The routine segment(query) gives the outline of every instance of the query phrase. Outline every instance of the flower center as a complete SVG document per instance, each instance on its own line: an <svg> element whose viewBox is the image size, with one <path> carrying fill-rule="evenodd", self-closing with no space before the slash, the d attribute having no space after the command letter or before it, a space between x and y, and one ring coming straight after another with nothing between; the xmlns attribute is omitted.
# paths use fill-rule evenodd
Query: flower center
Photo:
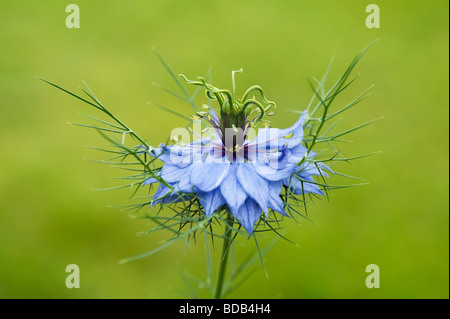
<svg viewBox="0 0 450 319"><path fill-rule="evenodd" d="M240 158L246 159L248 150L245 143L250 129L254 127L259 123L269 126L271 121L263 120L264 115L270 116L275 114L272 112L268 112L272 106L276 108L276 104L266 98L264 91L260 86L256 85L252 86L245 91L241 98L236 98L235 74L242 72L242 69L236 71L232 71L232 91L224 89L220 89L205 81L204 77L198 77L196 81L188 80L184 75L180 74L187 83L204 87L207 98L216 101L219 105L219 113L208 106L204 106L205 111L197 112L196 116L205 120L213 127L222 143L222 155L233 162ZM257 99L257 96L261 96L262 102Z"/></svg>

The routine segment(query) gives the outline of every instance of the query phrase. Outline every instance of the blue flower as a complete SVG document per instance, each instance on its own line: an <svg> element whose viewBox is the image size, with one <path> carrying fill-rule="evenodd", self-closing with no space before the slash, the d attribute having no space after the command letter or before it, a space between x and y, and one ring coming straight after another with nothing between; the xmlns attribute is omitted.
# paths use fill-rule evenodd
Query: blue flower
<svg viewBox="0 0 450 319"><path fill-rule="evenodd" d="M270 209L288 217L281 195L283 190L287 189L292 193L298 195L310 193L323 195L322 191L313 178L314 174L328 177L325 171L332 172L325 164L311 160L315 154L302 145L303 139L303 125L307 115L305 111L296 123L288 129L265 128L260 130L254 139L249 140L248 137L251 126L245 118L239 128L224 129L223 123L227 121L226 114L219 115L212 110L207 120L215 130L215 137L211 139L202 138L186 145L161 146L153 152L164 163L158 175L173 188L160 183L153 197L152 205L160 203L174 203L189 200L196 196L204 209L206 215L209 216L219 209L226 206L238 222L251 234L263 212L267 219ZM159 182L155 177L145 180L144 185L153 184Z"/></svg>

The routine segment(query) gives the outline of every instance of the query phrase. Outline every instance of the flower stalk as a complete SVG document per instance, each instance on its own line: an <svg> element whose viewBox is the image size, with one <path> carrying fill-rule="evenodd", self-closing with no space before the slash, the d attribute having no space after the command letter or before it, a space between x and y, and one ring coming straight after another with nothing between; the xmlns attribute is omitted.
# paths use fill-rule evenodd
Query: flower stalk
<svg viewBox="0 0 450 319"><path fill-rule="evenodd" d="M232 226L233 224L233 218L232 214L228 211L227 216L225 223L225 230L224 234L222 250L221 255L219 262L217 281L215 290L214 295L214 299L222 299L222 294L227 265L228 263L228 258L232 242L232 238L233 230Z"/></svg>

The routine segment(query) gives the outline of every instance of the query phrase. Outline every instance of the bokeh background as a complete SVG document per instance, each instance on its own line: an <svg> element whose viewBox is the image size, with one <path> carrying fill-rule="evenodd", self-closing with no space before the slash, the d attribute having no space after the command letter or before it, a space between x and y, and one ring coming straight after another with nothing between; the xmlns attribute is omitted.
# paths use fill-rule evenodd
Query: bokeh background
<svg viewBox="0 0 450 319"><path fill-rule="evenodd" d="M316 201L308 215L316 222L285 220L282 234L300 245L301 249L282 240L265 257L268 280L260 266L245 284L229 297L238 298L449 298L448 138L448 1L376 1L380 8L381 29L368 29L365 25L367 1L124 1L120 2L76 0L81 12L80 29L68 29L65 25L67 1L1 1L0 8L0 151L0 298L183 298L177 290L183 288L181 269L200 276L205 270L203 245L185 247L182 242L144 260L119 266L118 260L155 248L169 234L163 233L140 237L136 234L153 226L145 220L129 218L129 214L107 206L126 203L129 190L98 192L90 188L115 186L118 170L83 159L100 159L102 155L84 145L104 146L105 142L93 131L65 124L86 121L78 112L96 115L88 106L34 78L38 75L75 91L85 80L105 104L153 145L165 141L172 128L185 125L183 120L147 104L152 101L167 105L188 116L192 110L151 84L156 82L174 89L175 85L151 50L155 46L175 72L194 77L203 74L211 65L215 84L229 88L231 70L244 69L237 82L241 91L253 84L263 85L270 99L278 102L278 115L273 121L275 127L287 127L295 122L296 115L288 110L303 110L312 94L307 80L322 75L331 57L336 56L330 78L335 81L359 50L375 39L381 39L370 50L355 70L361 75L342 101L355 97L373 83L372 96L344 115L337 128L345 129L381 116L385 119L349 136L355 142L340 145L342 152L349 157L381 150L377 155L339 166L341 172L368 179L369 185L333 192L329 201ZM66 289L65 266L74 263L80 266L81 289ZM365 266L377 263L381 273L379 290L365 287ZM254 242L241 238L237 253L244 255L254 248ZM266 234L263 243L272 237Z"/></svg>

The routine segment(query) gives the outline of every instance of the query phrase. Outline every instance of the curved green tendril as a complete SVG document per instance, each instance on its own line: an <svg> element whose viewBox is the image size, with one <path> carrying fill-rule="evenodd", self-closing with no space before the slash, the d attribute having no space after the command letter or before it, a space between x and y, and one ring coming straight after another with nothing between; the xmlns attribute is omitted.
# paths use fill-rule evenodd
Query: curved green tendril
<svg viewBox="0 0 450 319"><path fill-rule="evenodd" d="M232 94L227 90L217 88L206 82L204 78L203 77L199 77L197 78L201 81L194 81L187 79L186 75L180 74L179 76L183 77L185 81L189 84L198 85L202 86L206 89L206 93L207 97L213 99L211 93L214 94L220 105L221 109L224 105L224 99L222 95L225 95L228 100L230 107L233 107L234 103Z"/></svg>
<svg viewBox="0 0 450 319"><path fill-rule="evenodd" d="M263 99L263 101L269 104L274 105L274 107L276 107L276 103L267 99L263 90L259 85L255 85L251 87L244 93L242 100L242 101L246 101L249 95L254 91L258 91Z"/></svg>
<svg viewBox="0 0 450 319"><path fill-rule="evenodd" d="M236 71L232 71L232 95L234 103L236 102L236 94L235 79L235 75L236 73L240 73L244 71L243 70L242 68Z"/></svg>
<svg viewBox="0 0 450 319"><path fill-rule="evenodd" d="M260 111L260 115L259 116L256 120L255 122L257 122L262 119L265 113L265 110L263 105L258 101L254 99L249 99L245 101L242 107L244 112L245 112L246 107L250 104L254 104L258 107Z"/></svg>
<svg viewBox="0 0 450 319"><path fill-rule="evenodd" d="M197 78L202 82L204 87L208 90L212 92L217 95L218 94L225 94L230 104L231 105L235 104L233 102L232 94L227 90L223 89L219 89L205 82L204 78L200 77Z"/></svg>
<svg viewBox="0 0 450 319"><path fill-rule="evenodd" d="M217 92L216 92L218 89L209 84L205 82L204 78L198 78L202 81L193 81L188 79L185 75L181 74L178 75L182 77L183 77L184 80L189 84L197 85L205 87L207 97L211 99L214 99L210 93L212 92L215 96L215 97L218 101L221 109L222 109L223 103L224 101L221 95Z"/></svg>
<svg viewBox="0 0 450 319"><path fill-rule="evenodd" d="M213 94L212 91L206 90L205 93L208 98L212 100L217 99L214 95L211 94Z"/></svg>
<svg viewBox="0 0 450 319"><path fill-rule="evenodd" d="M228 90L218 88L206 82L203 77L197 77L198 81L189 80L184 74L180 74L188 84L203 86L207 97L212 100L217 99L220 106L220 111L225 113L236 112L245 114L248 106L254 104L259 110L260 114L255 120L255 122L261 121L265 114L272 106L276 107L276 103L267 99L261 86L257 85L252 86L246 91L241 99L236 99L235 74L243 71L242 67L240 70L232 71L232 93ZM255 92L259 92L264 102L268 104L265 108L262 103L255 99L257 97L249 98L249 96Z"/></svg>

